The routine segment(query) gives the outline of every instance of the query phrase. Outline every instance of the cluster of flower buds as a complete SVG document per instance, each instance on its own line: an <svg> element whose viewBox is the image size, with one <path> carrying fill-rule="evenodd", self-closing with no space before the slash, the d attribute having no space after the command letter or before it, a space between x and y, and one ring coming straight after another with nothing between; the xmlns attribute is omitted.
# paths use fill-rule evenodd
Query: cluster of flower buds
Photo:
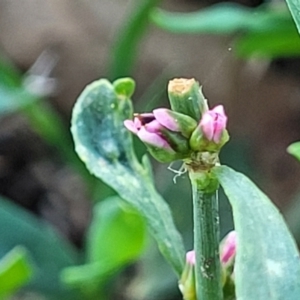
<svg viewBox="0 0 300 300"><path fill-rule="evenodd" d="M219 152L220 148L228 141L229 137L226 128L227 118L221 105L209 110L206 102L198 83L193 79L174 79L169 82L168 93L171 106L171 110L164 108L155 109L152 113L134 114L133 120L126 120L124 124L128 130L137 135L141 141L145 143L152 155L158 160L162 162L169 162L180 159L186 159L190 157L192 152Z"/></svg>
<svg viewBox="0 0 300 300"><path fill-rule="evenodd" d="M235 259L237 242L237 236L235 231L231 231L223 239L220 244L220 259L222 271L222 280L224 296L234 299L235 290L233 276L234 263ZM186 264L184 268L183 272L179 281L179 288L183 296L184 300L196 300L195 273L195 269L194 267L196 262L195 251L193 250L186 253Z"/></svg>

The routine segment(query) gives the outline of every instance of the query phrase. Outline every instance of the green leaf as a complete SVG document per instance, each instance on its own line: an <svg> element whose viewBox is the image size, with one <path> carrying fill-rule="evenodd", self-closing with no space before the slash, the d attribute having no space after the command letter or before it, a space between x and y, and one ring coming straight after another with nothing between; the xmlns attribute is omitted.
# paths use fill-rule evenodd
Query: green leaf
<svg viewBox="0 0 300 300"><path fill-rule="evenodd" d="M38 100L38 98L29 93L24 89L21 87L12 88L5 86L0 82L0 115L14 112L31 104Z"/></svg>
<svg viewBox="0 0 300 300"><path fill-rule="evenodd" d="M182 270L184 262L184 247L180 236L174 225L170 210L168 206L163 199L154 188L148 163L141 165L138 161L133 151L131 134L125 128L123 124L124 120L132 117L132 111L131 102L126 98L126 109L124 109L124 103L125 99L119 97L115 92L113 85L104 78L87 86L78 99L73 111L71 130L74 138L76 151L91 173L102 180L116 190L120 197L135 207L145 218L151 232L157 241L160 249L163 254L170 262L179 275Z"/></svg>
<svg viewBox="0 0 300 300"><path fill-rule="evenodd" d="M113 85L115 89L115 92L120 96L124 95L122 96L129 98L133 95L135 88L135 82L133 79L129 78L119 78L113 82Z"/></svg>
<svg viewBox="0 0 300 300"><path fill-rule="evenodd" d="M94 208L93 218L87 234L87 257L88 261L96 261L105 260L112 265L117 265L121 262L126 262L129 260L135 259L141 252L143 248L145 239L145 223L142 217L126 203L122 203L120 197L111 197L97 204Z"/></svg>
<svg viewBox="0 0 300 300"><path fill-rule="evenodd" d="M38 98L29 93L22 85L22 78L20 73L16 70L14 66L4 59L0 58L0 115L13 112L22 108L38 100Z"/></svg>
<svg viewBox="0 0 300 300"><path fill-rule="evenodd" d="M300 161L300 142L296 142L294 143L293 143L287 148L287 152L292 155L298 160Z"/></svg>
<svg viewBox="0 0 300 300"><path fill-rule="evenodd" d="M115 80L118 77L126 76L130 75L136 59L137 53L137 48L139 43L149 24L149 14L152 9L160 0L135 0L132 8L128 17L123 25L114 44L111 56L112 60L110 66L109 65L110 77Z"/></svg>
<svg viewBox="0 0 300 300"><path fill-rule="evenodd" d="M233 50L241 57L248 57L254 55L262 57L277 57L294 56L300 54L300 40L295 26L292 19L285 6L268 6L264 5L255 9L251 8L247 8L237 4L232 3L228 4L218 4L196 12L188 13L172 13L157 9L150 15L155 24L164 29L175 33L206 34L239 34L232 45Z"/></svg>
<svg viewBox="0 0 300 300"><path fill-rule="evenodd" d="M247 8L244 6L237 4L231 3L229 4L218 4L195 12L185 13L173 13L158 9L153 10L151 17L152 21L158 26L164 29L177 33L200 33L223 34L230 34L240 32L260 32L285 31L295 27L290 16L285 9L266 9L265 7L254 9Z"/></svg>
<svg viewBox="0 0 300 300"><path fill-rule="evenodd" d="M56 299L70 299L67 297L71 296L71 299L75 299L66 288L60 285L59 274L62 269L68 266L76 264L79 262L78 256L75 250L54 231L50 226L23 209L0 197L0 226L1 230L0 239L0 256L4 255L13 248L18 245L24 246L29 252L32 262L36 266L35 275L27 287L31 289L39 291L49 296L53 296Z"/></svg>
<svg viewBox="0 0 300 300"><path fill-rule="evenodd" d="M255 54L257 58L258 57L285 57L296 56L300 54L300 39L296 29L285 31L278 31L258 33L254 33L246 34L237 40L234 47L238 56L247 58Z"/></svg>
<svg viewBox="0 0 300 300"><path fill-rule="evenodd" d="M62 278L65 283L76 286L80 285L83 289L91 289L91 284L93 285L102 283L109 278L111 274L128 263L136 259L140 254L144 247L146 231L145 223L142 217L126 203L122 202L120 198L116 196L107 199L97 204L94 208L92 221L87 234L87 264L82 266L70 267L64 270L62 274Z"/></svg>
<svg viewBox="0 0 300 300"><path fill-rule="evenodd" d="M300 263L299 254L295 243L289 232L281 214L264 193L259 190L246 176L231 169L231 168L224 166L214 168L214 172L221 184L232 206L235 226L238 237L238 246L234 272L234 276L236 285L236 295L237 299L250 300L266 300L281 299L298 300L300 293Z"/></svg>
<svg viewBox="0 0 300 300"><path fill-rule="evenodd" d="M295 0L286 0L288 6L293 17L294 21L295 22L299 33L300 33L300 11L299 2Z"/></svg>
<svg viewBox="0 0 300 300"><path fill-rule="evenodd" d="M14 248L0 260L0 298L5 296L6 297L12 294L25 284L32 278L33 270L28 260L28 254L26 250L22 246L17 246Z"/></svg>

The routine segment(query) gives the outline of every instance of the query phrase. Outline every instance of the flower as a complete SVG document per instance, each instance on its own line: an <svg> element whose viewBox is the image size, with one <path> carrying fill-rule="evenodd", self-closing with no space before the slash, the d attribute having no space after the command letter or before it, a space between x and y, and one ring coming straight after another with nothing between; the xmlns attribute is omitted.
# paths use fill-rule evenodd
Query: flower
<svg viewBox="0 0 300 300"><path fill-rule="evenodd" d="M143 114L135 114L133 120L124 120L124 124L127 129L138 136L140 140L147 144L160 148L164 148L164 149L172 151L172 149L168 142L162 134L162 130L165 127L159 123L155 118L154 113L145 113Z"/></svg>
<svg viewBox="0 0 300 300"><path fill-rule="evenodd" d="M170 162L181 159L186 163L190 164L190 161L196 158L203 163L202 154L211 156L212 160L205 159L205 161L216 161L215 157L219 152L223 145L230 139L226 129L227 119L222 104L210 110L198 82L193 79L175 78L169 82L168 89L168 93L171 109L161 108L156 109L149 113L134 114L132 120L124 120L125 127L139 138L146 146L153 157L161 162ZM128 94L131 90L123 87L122 82L117 87L122 96Z"/></svg>
<svg viewBox="0 0 300 300"><path fill-rule="evenodd" d="M195 252L196 251L192 250L186 253L186 262L191 265L194 266L196 262L196 259Z"/></svg>
<svg viewBox="0 0 300 300"><path fill-rule="evenodd" d="M192 134L190 141L190 146L192 150L202 152L219 152L222 147L229 139L228 133L226 129L227 121L227 117L225 114L224 109L222 105L219 105L214 108L210 110L205 111L197 127Z"/></svg>
<svg viewBox="0 0 300 300"><path fill-rule="evenodd" d="M184 300L196 300L196 296L195 277L195 251L193 250L186 253L186 263L183 272L179 281L179 288L183 296Z"/></svg>
<svg viewBox="0 0 300 300"><path fill-rule="evenodd" d="M225 114L223 105L219 105L214 108L205 112L203 115L199 125L203 133L207 140L215 142L217 145L220 141L222 136L222 134L226 128L227 121L227 117Z"/></svg>
<svg viewBox="0 0 300 300"><path fill-rule="evenodd" d="M224 238L221 242L220 245L220 258L222 270L222 278L224 293L224 297L225 295L230 299L235 299L235 286L234 271L234 267L237 245L237 235L236 231L230 231Z"/></svg>
<svg viewBox="0 0 300 300"><path fill-rule="evenodd" d="M151 113L135 114L133 120L125 120L124 123L125 127L134 134L138 136L141 141L145 143L152 155L158 160L162 162L169 162L178 159L186 158L190 152L189 143L189 138L197 125L196 121L190 117L177 112L174 112L168 109L160 108L155 110Z"/></svg>
<svg viewBox="0 0 300 300"><path fill-rule="evenodd" d="M231 263L234 259L235 258L237 241L237 236L236 231L232 231L227 234L227 235L223 240L221 243L220 250L220 255L221 263L224 265L231 264Z"/></svg>

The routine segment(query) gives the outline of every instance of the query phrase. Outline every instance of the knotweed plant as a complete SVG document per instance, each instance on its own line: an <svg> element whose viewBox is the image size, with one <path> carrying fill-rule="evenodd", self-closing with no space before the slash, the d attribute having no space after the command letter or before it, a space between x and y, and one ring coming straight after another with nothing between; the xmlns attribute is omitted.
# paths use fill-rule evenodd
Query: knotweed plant
<svg viewBox="0 0 300 300"><path fill-rule="evenodd" d="M131 99L136 84L129 78L122 78L111 83L105 79L101 79L87 86L80 96L74 108L72 120L72 131L77 152L91 173L109 185L126 201L132 205L144 216L149 230L157 241L160 251L171 265L178 277L178 285L184 300L219 300L223 299L254 300L281 299L300 300L300 263L298 251L281 215L268 198L244 175L220 163L219 154L223 147L229 140L227 129L228 118L222 105L211 107L202 92L201 88L196 80L182 78L170 80L168 87L170 108L156 108L151 112L133 113ZM146 146L149 154L162 163L168 164L179 160L182 164L179 173L187 172L190 178L193 195L194 249L190 251L185 250L180 234L175 227L171 212L167 204L154 187L155 177L152 172L147 153L139 162L132 147L132 135L136 135ZM221 185L232 207L235 229L227 235L221 243L219 231L218 192Z"/></svg>

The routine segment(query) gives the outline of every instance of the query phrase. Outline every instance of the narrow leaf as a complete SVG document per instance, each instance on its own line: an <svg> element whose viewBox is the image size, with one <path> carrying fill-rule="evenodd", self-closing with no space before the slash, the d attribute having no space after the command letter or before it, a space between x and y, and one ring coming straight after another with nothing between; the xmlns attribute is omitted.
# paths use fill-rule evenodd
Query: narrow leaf
<svg viewBox="0 0 300 300"><path fill-rule="evenodd" d="M113 47L113 51L111 55L112 61L109 67L110 72L110 76L113 80L121 76L127 76L131 73L137 54L137 50L138 44L147 28L149 24L149 14L153 7L161 0L135 0L133 9L130 12L130 16L126 20L122 27Z"/></svg>
<svg viewBox="0 0 300 300"><path fill-rule="evenodd" d="M146 229L144 220L140 215L127 204L121 201L120 197L114 196L100 202L94 207L92 221L87 234L87 241L86 245L87 257L87 265L71 267L65 269L62 274L63 281L68 284L80 286L85 289L92 289L91 284L99 283L100 284L109 278L111 274L122 267L126 264L136 259L141 253L143 249L145 240Z"/></svg>
<svg viewBox="0 0 300 300"><path fill-rule="evenodd" d="M286 0L288 6L293 17L294 21L295 22L299 33L300 33L300 11L299 2L296 0Z"/></svg>
<svg viewBox="0 0 300 300"><path fill-rule="evenodd" d="M71 130L74 138L76 151L80 157L85 163L90 172L117 191L121 198L131 204L143 215L147 222L151 232L156 239L160 249L179 275L182 270L184 260L184 247L180 236L174 225L169 207L155 189L153 183L151 176L151 171L147 169L149 165L141 165L138 161L133 150L131 134L125 128L123 124L124 120L132 117L132 109L130 100L120 96L115 92L114 87L109 81L102 79L91 84L83 91L74 107L72 119L72 126Z"/></svg>
<svg viewBox="0 0 300 300"><path fill-rule="evenodd" d="M230 34L240 32L269 32L286 30L295 27L290 16L285 9L277 9L275 10L263 8L251 9L237 4L231 3L229 4L218 4L195 12L185 13L173 13L158 9L153 10L151 17L152 21L158 26L164 29L177 33L200 33L223 34Z"/></svg>
<svg viewBox="0 0 300 300"><path fill-rule="evenodd" d="M0 226L1 230L0 239L0 256L4 255L14 247L20 245L24 246L27 250L33 263L38 268L35 268L35 275L27 286L27 288L39 291L49 296L53 296L57 299L69 299L70 293L60 285L59 278L60 271L65 267L79 263L78 256L73 247L61 238L50 226L28 212L0 197ZM73 294L71 299L76 299Z"/></svg>
<svg viewBox="0 0 300 300"><path fill-rule="evenodd" d="M294 156L296 159L300 161L300 142L294 142L296 143L292 143L287 149L287 152Z"/></svg>
<svg viewBox="0 0 300 300"><path fill-rule="evenodd" d="M12 294L25 284L32 278L33 270L28 260L28 253L22 246L17 246L14 248L0 260L0 297L7 296Z"/></svg>
<svg viewBox="0 0 300 300"><path fill-rule="evenodd" d="M234 276L236 284L236 295L237 299L248 300L266 300L281 299L298 300L300 293L300 262L298 250L293 239L290 234L282 216L266 195L258 189L254 183L244 175L231 169L231 168L224 166L214 168L214 172L218 178L232 206L235 226L238 237L237 253L234 272Z"/></svg>

